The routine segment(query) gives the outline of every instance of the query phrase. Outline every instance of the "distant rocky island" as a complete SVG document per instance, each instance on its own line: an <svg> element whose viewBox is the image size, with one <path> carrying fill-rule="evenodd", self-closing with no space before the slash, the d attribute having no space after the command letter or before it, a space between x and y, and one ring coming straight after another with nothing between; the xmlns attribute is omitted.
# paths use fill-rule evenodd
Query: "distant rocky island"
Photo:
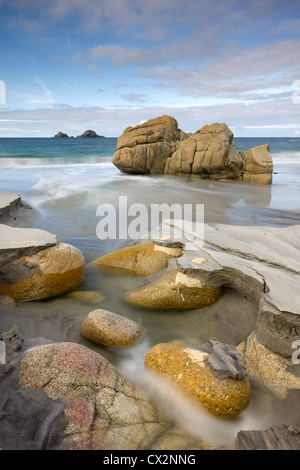
<svg viewBox="0 0 300 470"><path fill-rule="evenodd" d="M95 131L91 130L87 130L82 134L77 136L77 138L105 138L104 136L100 135L98 135ZM75 138L72 136L67 136L69 135L60 131L53 137L56 138Z"/></svg>

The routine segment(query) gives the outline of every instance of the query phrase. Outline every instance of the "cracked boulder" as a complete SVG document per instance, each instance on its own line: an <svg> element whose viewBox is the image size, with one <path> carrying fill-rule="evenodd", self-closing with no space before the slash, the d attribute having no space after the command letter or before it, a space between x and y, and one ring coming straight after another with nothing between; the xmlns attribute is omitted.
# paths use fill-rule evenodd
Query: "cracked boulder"
<svg viewBox="0 0 300 470"><path fill-rule="evenodd" d="M161 410L156 407L146 394L131 383L109 362L99 354L81 345L74 343L53 343L43 338L24 341L18 364L0 382L0 447L5 450L108 450L177 449L181 450L202 449L202 444L180 427L174 424Z"/></svg>
<svg viewBox="0 0 300 470"><path fill-rule="evenodd" d="M164 173L168 174L192 176L204 179L220 180L221 179L238 179L243 166L243 160L240 154L237 152L233 143L233 132L223 123L214 123L216 124L206 125L183 141L178 144L178 148L167 162Z"/></svg>
<svg viewBox="0 0 300 470"><path fill-rule="evenodd" d="M118 139L116 152L113 157L113 164L121 171L125 173L146 174L163 174L167 160L173 153L176 149L177 142L186 136L178 127L177 121L172 117L164 115L156 118L134 127L128 127Z"/></svg>
<svg viewBox="0 0 300 470"><path fill-rule="evenodd" d="M179 129L177 121L172 117L164 115L146 122L135 127L128 127L118 139L117 148L113 158L114 165L122 172L136 174L166 174L188 176L201 179L222 180L242 180L262 184L270 184L272 180L273 164L268 145L258 147L242 152L237 152L233 140L233 133L225 123L215 123L204 126L194 133L186 134Z"/></svg>
<svg viewBox="0 0 300 470"><path fill-rule="evenodd" d="M56 236L43 230L19 228L1 225L0 258L0 295L9 296L17 301L26 301L46 299L60 295L70 291L80 285L83 280L85 271L85 261L82 252L72 245L58 242Z"/></svg>
<svg viewBox="0 0 300 470"><path fill-rule="evenodd" d="M242 356L231 346L212 340L208 344L186 346L175 344L159 344L150 349L145 358L145 366L176 384L200 404L216 416L229 419L237 417L247 408L250 402L250 384Z"/></svg>

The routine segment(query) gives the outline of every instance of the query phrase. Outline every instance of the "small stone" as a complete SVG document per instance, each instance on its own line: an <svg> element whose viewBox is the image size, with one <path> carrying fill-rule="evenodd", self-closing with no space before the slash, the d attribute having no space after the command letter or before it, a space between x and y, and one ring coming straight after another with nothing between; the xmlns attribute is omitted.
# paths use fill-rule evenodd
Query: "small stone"
<svg viewBox="0 0 300 470"><path fill-rule="evenodd" d="M143 334L143 328L136 322L130 319L115 313L102 309L96 309L89 313L83 322L80 330L82 335L87 339L97 344L114 347L127 347L133 345Z"/></svg>
<svg viewBox="0 0 300 470"><path fill-rule="evenodd" d="M0 304L5 305L3 306L14 307L16 306L16 303L12 297L6 295L2 295L1 297L0 295Z"/></svg>

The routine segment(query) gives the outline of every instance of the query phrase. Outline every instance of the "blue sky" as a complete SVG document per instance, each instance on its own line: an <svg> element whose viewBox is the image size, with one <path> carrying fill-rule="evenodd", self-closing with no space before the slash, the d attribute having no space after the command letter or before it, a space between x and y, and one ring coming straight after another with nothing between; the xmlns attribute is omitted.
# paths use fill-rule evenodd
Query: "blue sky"
<svg viewBox="0 0 300 470"><path fill-rule="evenodd" d="M119 136L126 127L163 114L169 114L176 118L180 128L187 132L194 132L206 124L224 121L237 136L300 136L300 2L287 0L209 1L201 0L0 0L0 110L0 136L49 137L60 131L76 136L88 128L106 136ZM4 83L6 90L4 102Z"/></svg>

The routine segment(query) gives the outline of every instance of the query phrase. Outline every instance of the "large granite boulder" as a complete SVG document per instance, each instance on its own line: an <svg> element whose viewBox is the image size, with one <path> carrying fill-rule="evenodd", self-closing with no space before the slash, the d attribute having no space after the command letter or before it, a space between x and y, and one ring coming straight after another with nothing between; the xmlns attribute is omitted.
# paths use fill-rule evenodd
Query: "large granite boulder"
<svg viewBox="0 0 300 470"><path fill-rule="evenodd" d="M134 450L152 449L187 450L202 448L202 444L182 428L171 421L149 398L145 393L135 386L117 369L101 355L81 345L70 342L57 344L41 338L23 341L22 349L14 354L11 365L0 382L0 447L4 450Z"/></svg>
<svg viewBox="0 0 300 470"><path fill-rule="evenodd" d="M257 147L248 151L237 152L233 140L233 133L225 123L216 123L204 126L193 134L187 134L180 130L176 120L169 116L164 115L134 127L128 127L118 139L117 148L113 158L113 163L121 172L136 174L161 174L184 175L201 179L224 180L240 180L269 185L272 181L273 164L268 145Z"/></svg>
<svg viewBox="0 0 300 470"><path fill-rule="evenodd" d="M164 172L168 174L181 175L185 175L207 179L237 179L243 166L243 160L240 154L237 152L233 143L233 134L226 124L222 123L220 124L216 123L211 125L206 125L179 144L177 149L167 162Z"/></svg>
<svg viewBox="0 0 300 470"><path fill-rule="evenodd" d="M0 247L0 295L7 295L18 301L40 300L61 295L77 287L83 281L85 270L85 261L82 252L72 245L59 242L56 236L43 230L35 229L28 229L12 227L1 224L0 229L1 234Z"/></svg>
<svg viewBox="0 0 300 470"><path fill-rule="evenodd" d="M243 159L243 169L242 180L261 184L272 184L273 163L272 158L270 154L270 149L269 145L261 145L247 151L240 151L239 153Z"/></svg>
<svg viewBox="0 0 300 470"><path fill-rule="evenodd" d="M177 142L186 136L183 132L179 130L177 122L174 118L164 115L134 127L128 127L118 139L116 151L113 158L114 165L121 171L126 173L149 174L162 174L167 160L173 153L176 150Z"/></svg>

